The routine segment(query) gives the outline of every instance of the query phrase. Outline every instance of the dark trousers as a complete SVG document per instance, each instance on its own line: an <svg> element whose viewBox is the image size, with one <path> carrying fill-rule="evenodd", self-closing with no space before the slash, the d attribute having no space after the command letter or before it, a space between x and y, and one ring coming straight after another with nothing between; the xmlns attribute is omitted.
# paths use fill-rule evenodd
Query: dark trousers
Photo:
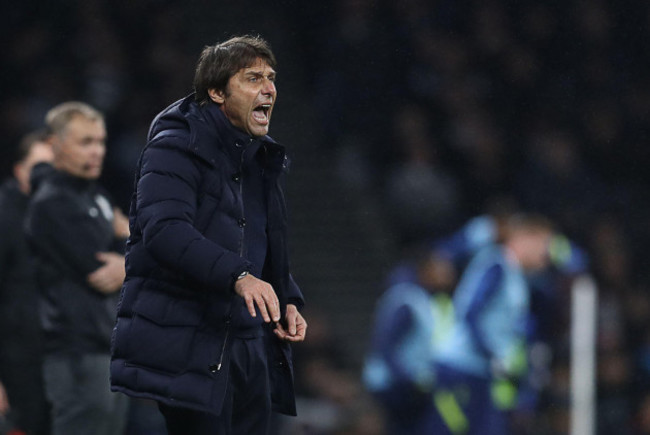
<svg viewBox="0 0 650 435"><path fill-rule="evenodd" d="M110 354L83 354L74 356L46 356L43 369L46 393L52 405L52 435L71 435L75 434L94 435L119 435L123 434L128 408L128 398L122 394L110 392L109 374Z"/></svg>
<svg viewBox="0 0 650 435"><path fill-rule="evenodd" d="M395 385L386 391L374 394L386 412L386 422L389 435L438 434L432 430L439 426L436 419L437 415L432 398L432 392L419 391L415 385L405 383L400 385Z"/></svg>
<svg viewBox="0 0 650 435"><path fill-rule="evenodd" d="M41 361L33 361L21 359L4 363L0 369L3 376L1 380L6 389L11 407L10 416L15 427L30 435L50 435L50 407L45 396Z"/></svg>
<svg viewBox="0 0 650 435"><path fill-rule="evenodd" d="M159 407L164 417L169 435L267 435L270 429L271 409L270 391L264 338L258 338L237 338L233 339L229 380L222 411L220 415L169 406L161 403Z"/></svg>

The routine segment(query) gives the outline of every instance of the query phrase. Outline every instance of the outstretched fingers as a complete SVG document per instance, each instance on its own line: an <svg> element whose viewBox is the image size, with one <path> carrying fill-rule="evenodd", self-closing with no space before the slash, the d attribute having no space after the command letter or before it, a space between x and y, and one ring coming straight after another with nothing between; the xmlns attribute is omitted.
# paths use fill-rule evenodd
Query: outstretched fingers
<svg viewBox="0 0 650 435"><path fill-rule="evenodd" d="M253 317L257 317L256 306L265 322L280 321L280 314L279 301L271 285L249 274L244 278L235 283L235 292L244 298L249 314Z"/></svg>

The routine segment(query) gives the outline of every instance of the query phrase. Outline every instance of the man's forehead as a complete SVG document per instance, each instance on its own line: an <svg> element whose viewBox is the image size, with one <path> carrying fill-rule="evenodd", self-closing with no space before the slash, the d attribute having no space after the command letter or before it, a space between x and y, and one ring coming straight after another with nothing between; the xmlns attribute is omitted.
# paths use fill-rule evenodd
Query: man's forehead
<svg viewBox="0 0 650 435"><path fill-rule="evenodd" d="M83 116L76 116L70 120L64 129L63 132L67 134L86 135L90 133L104 135L106 134L104 120L99 118L90 118Z"/></svg>
<svg viewBox="0 0 650 435"><path fill-rule="evenodd" d="M67 124L67 126L73 125L78 126L97 125L104 126L104 120L101 118L89 117L82 114L74 115Z"/></svg>
<svg viewBox="0 0 650 435"><path fill-rule="evenodd" d="M240 73L244 74L249 73L263 72L270 73L275 73L275 71L264 59L258 58L249 66L245 67L240 70Z"/></svg>

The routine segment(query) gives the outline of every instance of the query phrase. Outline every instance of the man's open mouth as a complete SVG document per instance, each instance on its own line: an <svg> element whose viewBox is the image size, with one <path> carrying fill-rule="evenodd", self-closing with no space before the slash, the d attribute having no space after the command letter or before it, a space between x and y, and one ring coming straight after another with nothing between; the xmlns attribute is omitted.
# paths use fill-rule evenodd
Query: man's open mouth
<svg viewBox="0 0 650 435"><path fill-rule="evenodd" d="M253 118L258 122L263 123L267 123L269 119L269 112L271 108L271 104L263 104L256 107L255 108L252 113Z"/></svg>

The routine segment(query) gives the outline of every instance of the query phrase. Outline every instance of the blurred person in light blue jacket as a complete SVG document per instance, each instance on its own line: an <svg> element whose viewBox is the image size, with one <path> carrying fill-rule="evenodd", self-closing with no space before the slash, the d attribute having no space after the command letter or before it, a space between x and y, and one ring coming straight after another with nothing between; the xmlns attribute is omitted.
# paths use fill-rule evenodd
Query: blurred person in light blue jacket
<svg viewBox="0 0 650 435"><path fill-rule="evenodd" d="M529 313L530 289L525 273L545 268L549 261L549 246L553 233L551 224L544 218L536 216L514 215L508 219L502 230L502 243L490 243L478 250L464 270L453 296L455 319L451 332L436 344L434 355L436 362L436 389L434 400L445 429L440 428L440 433L473 433L502 435L509 433L507 413L516 403L516 384L526 374L526 325Z"/></svg>
<svg viewBox="0 0 650 435"><path fill-rule="evenodd" d="M453 309L449 293L455 281L454 271L447 261L442 261L428 250L421 250L416 261L416 280L412 282L403 282L390 287L378 301L371 349L366 359L363 375L364 384L385 410L389 434L418 434L431 433L432 428L437 426L433 419L438 418L432 401L435 382L434 363L434 352L437 344L448 332L453 322Z"/></svg>
<svg viewBox="0 0 650 435"><path fill-rule="evenodd" d="M519 387L516 412L524 414L534 413L538 406L542 390L547 386L554 347L558 329L562 322L563 291L573 278L588 271L589 261L587 254L582 248L563 234L555 232L548 245L549 265L541 270L526 272L526 279L530 288L529 312L526 324L526 336L528 352L537 356L529 358L529 371ZM475 254L486 247L502 242L509 219L517 213L517 208L508 198L500 198L492 203L488 213L477 216L468 221L459 229L450 235L429 242L429 249L441 259L449 261L457 274L461 274ZM415 280L415 265L406 259L399 264L388 274L388 286Z"/></svg>

